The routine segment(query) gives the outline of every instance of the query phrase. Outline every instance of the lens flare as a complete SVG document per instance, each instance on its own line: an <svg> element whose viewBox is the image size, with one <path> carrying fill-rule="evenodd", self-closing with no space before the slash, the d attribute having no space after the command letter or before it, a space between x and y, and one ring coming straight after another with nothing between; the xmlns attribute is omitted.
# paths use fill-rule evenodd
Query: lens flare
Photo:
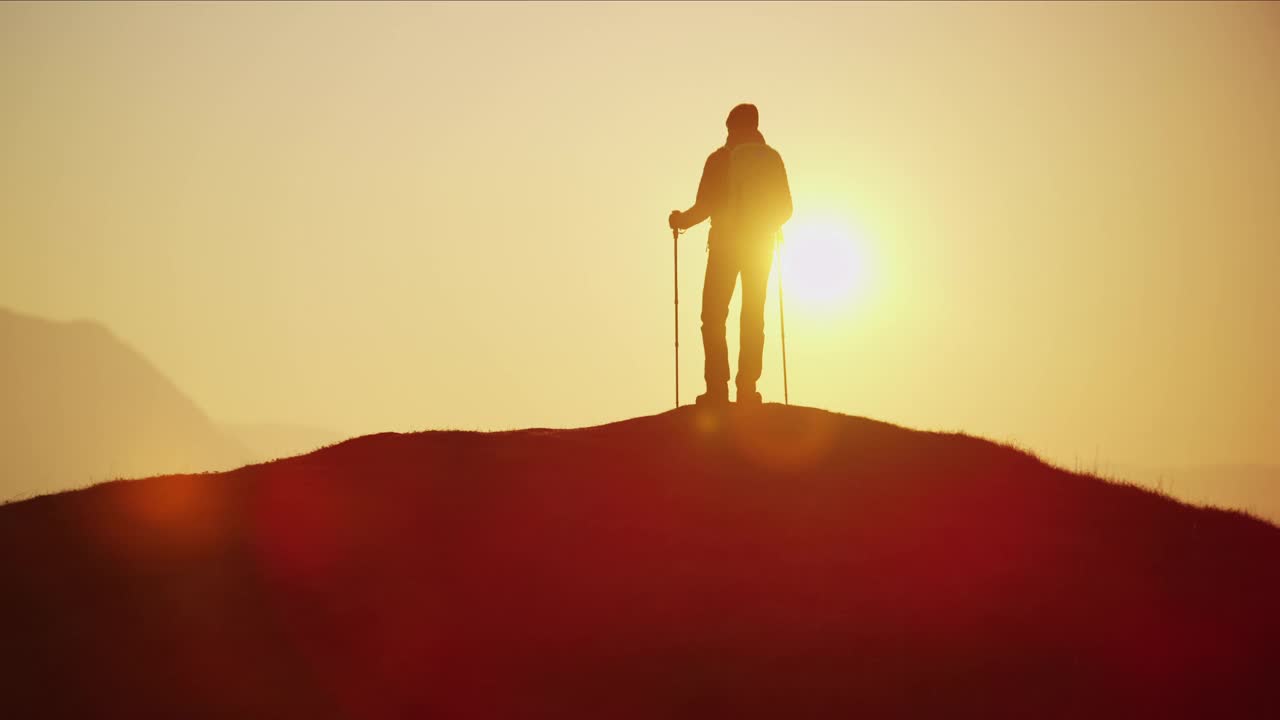
<svg viewBox="0 0 1280 720"><path fill-rule="evenodd" d="M850 306L865 286L865 266L860 239L851 229L850 224L834 216L797 217L784 228L785 239L781 263L787 301L808 309L828 311Z"/></svg>

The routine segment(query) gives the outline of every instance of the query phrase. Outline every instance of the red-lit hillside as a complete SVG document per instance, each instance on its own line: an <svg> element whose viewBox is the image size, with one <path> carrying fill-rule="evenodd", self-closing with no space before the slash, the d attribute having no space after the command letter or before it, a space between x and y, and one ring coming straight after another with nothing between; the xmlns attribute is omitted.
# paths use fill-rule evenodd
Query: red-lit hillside
<svg viewBox="0 0 1280 720"><path fill-rule="evenodd" d="M810 409L767 405L752 415L735 409L719 417L690 408L595 428L491 433L439 432L366 436L296 458L227 473L118 482L0 507L0 610L4 633L0 696L7 716L620 718L861 717L1265 717L1276 713L1280 639L1280 529L1241 514L1189 507L1144 491L1050 468L1030 456L972 437L921 432Z"/></svg>

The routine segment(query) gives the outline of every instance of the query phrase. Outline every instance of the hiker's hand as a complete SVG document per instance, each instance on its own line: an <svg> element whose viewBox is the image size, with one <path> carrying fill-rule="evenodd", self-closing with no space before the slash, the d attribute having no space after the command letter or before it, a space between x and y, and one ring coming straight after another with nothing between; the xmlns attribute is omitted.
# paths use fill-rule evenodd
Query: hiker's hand
<svg viewBox="0 0 1280 720"><path fill-rule="evenodd" d="M682 229L682 213L678 210L673 210L669 216L668 222L671 229L676 230Z"/></svg>

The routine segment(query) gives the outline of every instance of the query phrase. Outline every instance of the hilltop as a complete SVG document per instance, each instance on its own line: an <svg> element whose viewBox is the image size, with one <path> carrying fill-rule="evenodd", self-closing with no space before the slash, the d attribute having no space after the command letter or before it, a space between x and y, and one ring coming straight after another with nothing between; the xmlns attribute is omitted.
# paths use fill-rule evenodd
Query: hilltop
<svg viewBox="0 0 1280 720"><path fill-rule="evenodd" d="M743 718L747 717L1261 717L1276 712L1275 672L1280 660L1280 528L1239 513L1192 507L1144 490L1050 467L1027 454L970 436L922 432L808 408L770 406L711 414L692 407L592 428L484 433L449 431L365 436L297 457L223 473L119 481L0 507L0 616L7 622L0 696L16 716Z"/></svg>

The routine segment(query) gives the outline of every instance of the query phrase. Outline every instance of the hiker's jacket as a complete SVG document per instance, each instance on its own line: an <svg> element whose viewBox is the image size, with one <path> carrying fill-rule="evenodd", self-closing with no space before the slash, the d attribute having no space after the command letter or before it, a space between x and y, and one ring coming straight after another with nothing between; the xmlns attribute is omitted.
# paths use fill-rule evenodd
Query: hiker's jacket
<svg viewBox="0 0 1280 720"><path fill-rule="evenodd" d="M745 143L766 143L760 131L753 130L740 133L731 134L724 145L710 154L706 160L696 196L695 204L683 214L681 224L685 227L691 227L709 218L711 223L709 242L714 244L719 236L723 236L729 224L728 220L730 160L733 148ZM720 225L719 232L717 228L718 220Z"/></svg>

